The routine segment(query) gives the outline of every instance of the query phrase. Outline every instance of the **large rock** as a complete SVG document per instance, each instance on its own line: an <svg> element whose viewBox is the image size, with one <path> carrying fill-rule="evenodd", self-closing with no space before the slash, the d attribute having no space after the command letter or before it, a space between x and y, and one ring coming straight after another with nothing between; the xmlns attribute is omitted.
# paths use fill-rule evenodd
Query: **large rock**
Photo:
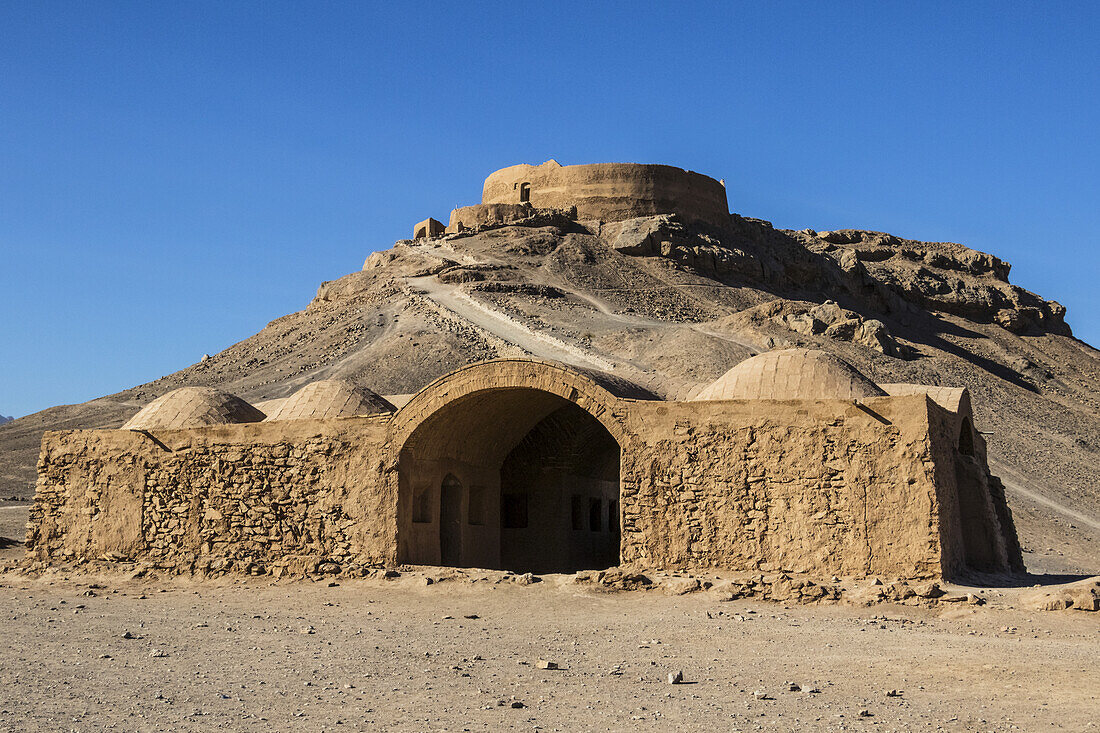
<svg viewBox="0 0 1100 733"><path fill-rule="evenodd" d="M1023 600L1025 607L1037 610L1049 611L1070 609L1093 612L1100 610L1100 577L1095 577L1052 589L1040 591L1026 596Z"/></svg>

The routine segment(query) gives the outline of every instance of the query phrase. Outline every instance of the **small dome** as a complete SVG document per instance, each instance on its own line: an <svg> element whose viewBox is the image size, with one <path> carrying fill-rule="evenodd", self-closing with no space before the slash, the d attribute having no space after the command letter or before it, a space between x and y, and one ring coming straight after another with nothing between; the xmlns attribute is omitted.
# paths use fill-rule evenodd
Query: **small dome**
<svg viewBox="0 0 1100 733"><path fill-rule="evenodd" d="M263 420L264 414L253 406L236 396L217 389L206 387L184 387L164 394L147 405L123 425L123 429L179 429L222 424L256 422Z"/></svg>
<svg viewBox="0 0 1100 733"><path fill-rule="evenodd" d="M266 419L271 421L307 419L322 419L393 412L395 408L385 399L368 389L363 388L345 380L335 379L317 381L304 386L273 409Z"/></svg>
<svg viewBox="0 0 1100 733"><path fill-rule="evenodd" d="M887 395L882 389L848 363L832 354L820 350L788 349L768 352L750 358L740 363L699 393L694 400L759 399L841 399L848 400Z"/></svg>

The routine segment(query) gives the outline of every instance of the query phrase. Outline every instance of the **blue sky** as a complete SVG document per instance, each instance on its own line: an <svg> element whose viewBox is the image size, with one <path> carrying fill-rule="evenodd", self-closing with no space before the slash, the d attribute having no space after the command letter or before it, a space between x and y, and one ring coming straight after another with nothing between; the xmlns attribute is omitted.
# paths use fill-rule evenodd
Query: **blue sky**
<svg viewBox="0 0 1100 733"><path fill-rule="evenodd" d="M254 333L269 321L306 305L320 283L358 269L366 255L408 235L414 222L478 200L484 175L515 162L667 162L725 179L732 211L768 219L785 228L867 228L925 240L958 241L1011 261L1013 282L1066 304L1076 335L1099 343L1100 103L1100 12L1096 3L535 3L23 2L0 3L0 372L0 414L19 415L110 393L177 370Z"/></svg>

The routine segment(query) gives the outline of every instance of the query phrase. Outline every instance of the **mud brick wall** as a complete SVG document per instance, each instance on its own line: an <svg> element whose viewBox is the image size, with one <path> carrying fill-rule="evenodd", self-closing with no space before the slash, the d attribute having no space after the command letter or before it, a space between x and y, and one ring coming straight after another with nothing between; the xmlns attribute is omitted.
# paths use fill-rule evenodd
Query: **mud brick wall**
<svg viewBox="0 0 1100 733"><path fill-rule="evenodd" d="M937 498L928 435L928 401L923 396L866 401L868 409L836 402L739 402L649 405L640 402L631 422L646 426L632 431L636 439L624 450L622 470L623 561L647 567L722 567L741 570L831 571L842 574L879 573L890 576L936 575L940 569Z"/></svg>
<svg viewBox="0 0 1100 733"><path fill-rule="evenodd" d="M1002 493L994 492L980 436L959 433L963 419L920 394L862 400L741 400L674 402L613 396L582 375L552 365L523 361L475 365L435 382L394 415L230 425L146 432L124 430L47 433L43 441L38 490L29 525L28 548L42 560L132 559L179 572L304 572L438 560L443 535L438 524L421 533L430 550L411 560L398 549L413 542L415 489L424 464L434 467L424 486L438 486L459 461L478 466L482 474L463 482L501 493L497 478L503 458L547 414L562 426L562 405L570 403L600 422L619 447L620 562L640 568L778 571L913 578L972 569L998 572L1018 565L1019 552ZM481 540L484 552L459 561L492 565L499 540ZM495 533L500 514L491 500L486 512ZM556 515L544 512L531 520L550 524ZM470 530L461 541L473 547Z"/></svg>
<svg viewBox="0 0 1100 733"><path fill-rule="evenodd" d="M87 431L51 434L45 443L39 489L32 513L28 541L40 556L133 559L176 571L309 571L326 562L338 566L392 564L396 550L396 474L385 454L386 418L357 419L242 425L184 431L163 431L146 434L123 431Z"/></svg>

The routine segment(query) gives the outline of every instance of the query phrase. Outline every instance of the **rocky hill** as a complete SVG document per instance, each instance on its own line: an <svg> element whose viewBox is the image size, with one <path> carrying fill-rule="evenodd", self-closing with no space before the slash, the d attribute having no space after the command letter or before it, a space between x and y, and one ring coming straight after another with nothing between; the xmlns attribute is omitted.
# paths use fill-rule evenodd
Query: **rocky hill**
<svg viewBox="0 0 1100 733"><path fill-rule="evenodd" d="M369 256L362 271L322 284L307 309L275 320L257 334L201 362L150 383L80 405L51 408L0 427L0 496L32 496L37 448L43 429L116 427L153 398L181 385L217 385L254 403L283 398L307 382L340 375L387 395L408 394L460 365L500 356L532 355L615 372L669 398L689 397L746 356L775 347L802 345L833 350L880 383L903 382L965 386L974 394L979 429L987 433L994 470L1004 479L1031 569L1052 572L1100 572L1100 352L1072 337L1063 307L1010 284L1008 263L957 244L910 241L884 233L850 230L826 232L777 230L767 222L733 215L729 228L706 230L665 215L612 223L576 222L559 215L542 215L516 225L484 228L430 240L404 241Z"/></svg>
<svg viewBox="0 0 1100 733"><path fill-rule="evenodd" d="M4 424L8 422L11 422L14 418L12 417L0 415L0 425Z"/></svg>

